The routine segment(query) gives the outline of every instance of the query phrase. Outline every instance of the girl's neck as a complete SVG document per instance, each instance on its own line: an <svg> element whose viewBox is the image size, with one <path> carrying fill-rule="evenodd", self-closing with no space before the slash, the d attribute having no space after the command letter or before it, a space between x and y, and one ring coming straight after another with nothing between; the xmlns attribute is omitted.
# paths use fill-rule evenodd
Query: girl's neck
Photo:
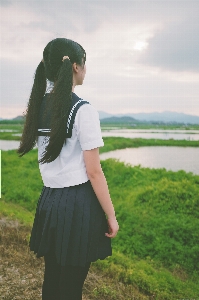
<svg viewBox="0 0 199 300"><path fill-rule="evenodd" d="M76 85L77 84L73 83L72 90L73 93L74 91Z"/></svg>

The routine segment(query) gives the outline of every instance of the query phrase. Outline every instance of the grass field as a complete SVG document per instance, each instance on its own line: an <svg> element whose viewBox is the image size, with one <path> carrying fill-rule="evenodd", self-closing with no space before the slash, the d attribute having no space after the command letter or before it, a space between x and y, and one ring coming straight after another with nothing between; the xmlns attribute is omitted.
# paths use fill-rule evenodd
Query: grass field
<svg viewBox="0 0 199 300"><path fill-rule="evenodd" d="M188 125L182 124L157 124L157 122L155 123L156 122L149 124L144 123L142 124L136 124L136 126L132 126L128 124L122 124L116 123L110 124L112 123L107 123L101 122L101 126L102 130L104 130L110 128L117 128L119 127L121 129L154 129L168 130L199 130L199 124L186 124Z"/></svg>
<svg viewBox="0 0 199 300"><path fill-rule="evenodd" d="M103 137L104 142L105 146L100 148L100 153L116 150L116 149L133 148L149 146L170 146L189 147L199 147L199 141L176 140L172 140L152 139L146 139L138 138L130 139L132 138L114 137Z"/></svg>
<svg viewBox="0 0 199 300"><path fill-rule="evenodd" d="M103 261L99 261L93 264L90 275L83 294L89 299L120 299L124 300L141 299L174 300L181 299L199 299L199 263L198 259L199 249L199 208L199 177L183 171L174 172L163 169L153 169L127 166L122 163L110 159L102 162L102 166L108 182L112 199L114 203L120 226L120 230L116 239L113 239L113 256ZM1 251L9 262L12 256L10 250L16 252L16 257L20 260L16 247L26 249L28 248L29 229L32 223L35 209L42 185L37 162L37 151L33 150L25 156L19 159L14 151L2 151L2 199L0 203L1 215L18 220L24 224L18 232L20 242L9 250L7 246L9 243L4 234L1 240L5 241ZM108 138L104 140L106 149L119 147L125 140L114 141ZM32 272L36 275L39 269L38 263L34 261ZM13 238L13 229L6 229L10 238L10 245ZM42 274L38 278L37 293L40 289ZM26 260L30 263L35 259L29 253ZM37 299L32 291L33 295L27 299ZM21 236L23 240L25 234L25 240L22 244ZM2 298L7 300L13 298ZM33 289L34 284L30 285Z"/></svg>
<svg viewBox="0 0 199 300"><path fill-rule="evenodd" d="M181 125L156 125L151 124L149 125L145 124L134 127L130 126L127 124L120 124L122 125L114 124L103 124L102 122L101 127L102 131L105 130L117 128L116 129L144 129L152 129L155 131L160 129L165 131L168 130L185 130L188 132L191 130L199 130L199 125L191 125L187 126ZM23 123L19 124L17 122L17 124L10 122L4 123L4 121L0 121L0 139L5 140L20 140L21 137L17 134L21 134L23 129ZM9 131L5 132L2 132L5 130L13 130L13 132ZM190 141L184 141L185 143L187 142L188 143Z"/></svg>

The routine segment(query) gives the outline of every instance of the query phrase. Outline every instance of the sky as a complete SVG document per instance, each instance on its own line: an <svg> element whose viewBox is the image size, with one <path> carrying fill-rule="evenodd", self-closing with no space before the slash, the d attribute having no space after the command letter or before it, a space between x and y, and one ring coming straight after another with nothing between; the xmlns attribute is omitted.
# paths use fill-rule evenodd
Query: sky
<svg viewBox="0 0 199 300"><path fill-rule="evenodd" d="M87 57L86 65L87 71L83 86L75 87L75 93L80 97L88 101L99 111L103 111L113 114L173 111L199 116L199 21L198 17L199 9L199 0L185 0L134 0L68 0L60 1L54 0L24 1L0 0L0 32L1 36L0 51L0 93L1 103L0 118L13 118L24 113L26 108L33 82L34 74L36 68L42 58L43 49L50 40L59 37L69 38L81 44L86 51Z"/></svg>

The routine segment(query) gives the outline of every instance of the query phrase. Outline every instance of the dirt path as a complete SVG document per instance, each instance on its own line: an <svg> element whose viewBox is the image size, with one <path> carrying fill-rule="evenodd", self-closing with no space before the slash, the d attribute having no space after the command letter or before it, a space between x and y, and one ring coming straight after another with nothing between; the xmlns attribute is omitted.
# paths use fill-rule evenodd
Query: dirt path
<svg viewBox="0 0 199 300"><path fill-rule="evenodd" d="M29 251L28 242L31 229L21 225L16 221L9 220L3 217L4 218L0 218L0 296L0 300L41 300L41 290L43 279L43 275L44 265L43 258L38 259L33 253ZM127 300L138 300L151 299L145 296L138 295L138 291L131 286L126 286L119 282L115 282L113 278L105 278L103 274L101 274L91 267L83 289L84 295L82 300Z"/></svg>
<svg viewBox="0 0 199 300"><path fill-rule="evenodd" d="M35 257L33 253L29 251L28 244L28 237L30 233L30 228L23 227L16 221L10 221L3 217L0 221L0 294L2 300L15 300L19 299L30 300L41 300L41 290L43 278L43 274L44 266L43 258L39 259ZM88 296L84 296L82 300L89 300Z"/></svg>

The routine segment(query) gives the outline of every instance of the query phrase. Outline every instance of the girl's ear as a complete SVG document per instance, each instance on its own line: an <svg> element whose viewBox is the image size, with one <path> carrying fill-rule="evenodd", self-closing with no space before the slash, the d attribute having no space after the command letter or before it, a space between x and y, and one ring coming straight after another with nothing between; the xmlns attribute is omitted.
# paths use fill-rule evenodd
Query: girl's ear
<svg viewBox="0 0 199 300"><path fill-rule="evenodd" d="M73 66L73 71L76 73L78 73L79 69L77 63L73 63L72 68Z"/></svg>

